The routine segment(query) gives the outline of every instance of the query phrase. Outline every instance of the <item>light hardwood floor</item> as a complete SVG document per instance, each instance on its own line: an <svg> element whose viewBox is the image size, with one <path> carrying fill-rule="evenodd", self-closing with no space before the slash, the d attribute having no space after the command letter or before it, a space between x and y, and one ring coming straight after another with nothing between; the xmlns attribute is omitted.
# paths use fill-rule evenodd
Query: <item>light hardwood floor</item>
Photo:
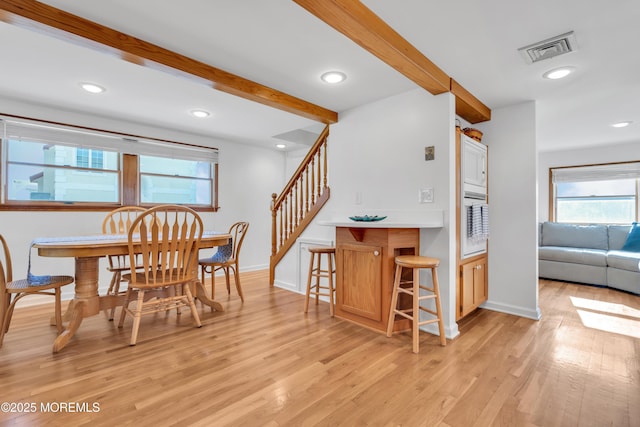
<svg viewBox="0 0 640 427"><path fill-rule="evenodd" d="M412 354L410 333L396 334L391 338L330 316L327 303L311 306L308 315L303 314L303 296L267 286L268 272L243 273L244 305L234 292L229 298L221 285L217 293L227 311L215 314L199 306L203 328L194 328L187 312L178 320L175 314L144 317L137 346L129 347L130 319L121 331L103 315L86 319L72 342L57 355L50 352L56 329L46 325L52 306L18 309L0 352L0 401L35 405L36 413L0 413L0 425L39 426L123 425L280 426L322 425L327 426L640 426L640 297L611 290L551 281L540 281L540 322L481 309L460 323L461 336L441 348L437 336L421 333L420 354ZM67 402L77 403L81 412L45 412ZM85 412L82 404L98 412Z"/></svg>

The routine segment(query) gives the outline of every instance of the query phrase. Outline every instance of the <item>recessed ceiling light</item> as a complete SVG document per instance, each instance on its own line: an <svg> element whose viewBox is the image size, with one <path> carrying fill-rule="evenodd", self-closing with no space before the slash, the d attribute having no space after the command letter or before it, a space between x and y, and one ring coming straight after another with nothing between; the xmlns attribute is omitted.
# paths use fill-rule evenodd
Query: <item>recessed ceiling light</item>
<svg viewBox="0 0 640 427"><path fill-rule="evenodd" d="M322 80L327 83L334 84L340 83L346 79L346 74L338 71L330 71L321 75L321 80Z"/></svg>
<svg viewBox="0 0 640 427"><path fill-rule="evenodd" d="M204 118L209 116L211 114L207 111L203 110L192 110L190 113L194 116L198 118Z"/></svg>
<svg viewBox="0 0 640 427"><path fill-rule="evenodd" d="M563 67L554 69L547 72L543 74L543 77L549 79L560 79L565 77L572 73L575 69L575 67L566 66L568 67Z"/></svg>
<svg viewBox="0 0 640 427"><path fill-rule="evenodd" d="M275 145L277 146L276 147L280 149L282 149L286 148L286 144L280 143Z"/></svg>
<svg viewBox="0 0 640 427"><path fill-rule="evenodd" d="M80 86L86 91L92 93L100 93L105 92L105 88L96 84L90 83L85 83L87 82L83 83L80 83Z"/></svg>
<svg viewBox="0 0 640 427"><path fill-rule="evenodd" d="M623 122L618 122L611 125L612 126L616 128L621 128L629 126L632 122L630 121L621 121Z"/></svg>

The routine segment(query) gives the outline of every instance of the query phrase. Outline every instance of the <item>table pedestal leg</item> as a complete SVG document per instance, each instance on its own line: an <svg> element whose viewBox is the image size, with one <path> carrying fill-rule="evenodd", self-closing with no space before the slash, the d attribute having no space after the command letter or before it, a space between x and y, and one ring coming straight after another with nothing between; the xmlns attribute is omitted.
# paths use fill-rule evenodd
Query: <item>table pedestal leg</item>
<svg viewBox="0 0 640 427"><path fill-rule="evenodd" d="M83 319L83 310L85 305L85 301L79 301L74 304L73 310L71 313L71 318L67 327L56 339L53 346L53 352L56 353L66 346L70 339L75 334L79 327Z"/></svg>
<svg viewBox="0 0 640 427"><path fill-rule="evenodd" d="M64 313L62 313L62 319L63 325L71 320L73 313L75 304L75 300L70 300L72 301L69 301L68 305ZM53 326L57 326L56 324L56 320L55 315L50 318L50 325Z"/></svg>
<svg viewBox="0 0 640 427"><path fill-rule="evenodd" d="M196 297L199 301L217 311L224 311L223 306L218 302L211 299L206 295L206 291L203 284L199 281L195 281L196 291Z"/></svg>
<svg viewBox="0 0 640 427"><path fill-rule="evenodd" d="M75 299L70 302L66 312L64 313L63 322L69 321L67 327L56 339L53 346L53 352L56 353L66 346L78 329L84 317L92 316L99 313L100 305L100 300L98 294L98 281L99 257L79 257L75 259Z"/></svg>

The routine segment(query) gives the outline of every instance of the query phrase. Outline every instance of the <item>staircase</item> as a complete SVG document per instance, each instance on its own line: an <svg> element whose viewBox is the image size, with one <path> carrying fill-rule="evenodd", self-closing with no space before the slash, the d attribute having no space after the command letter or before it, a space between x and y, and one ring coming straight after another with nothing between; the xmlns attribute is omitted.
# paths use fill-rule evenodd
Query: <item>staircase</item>
<svg viewBox="0 0 640 427"><path fill-rule="evenodd" d="M327 125L322 132L288 183L280 194L272 194L271 212L272 216L272 242L269 283L273 286L275 278L275 268L330 197L330 190L327 184L327 140L329 133L329 126Z"/></svg>

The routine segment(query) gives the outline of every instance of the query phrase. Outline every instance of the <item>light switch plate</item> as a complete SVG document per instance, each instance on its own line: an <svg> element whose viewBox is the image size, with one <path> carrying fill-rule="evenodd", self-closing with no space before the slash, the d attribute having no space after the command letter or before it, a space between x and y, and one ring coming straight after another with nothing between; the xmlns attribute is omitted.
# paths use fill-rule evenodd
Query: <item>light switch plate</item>
<svg viewBox="0 0 640 427"><path fill-rule="evenodd" d="M433 188L424 188L419 190L419 203L432 203L434 198L434 193Z"/></svg>

